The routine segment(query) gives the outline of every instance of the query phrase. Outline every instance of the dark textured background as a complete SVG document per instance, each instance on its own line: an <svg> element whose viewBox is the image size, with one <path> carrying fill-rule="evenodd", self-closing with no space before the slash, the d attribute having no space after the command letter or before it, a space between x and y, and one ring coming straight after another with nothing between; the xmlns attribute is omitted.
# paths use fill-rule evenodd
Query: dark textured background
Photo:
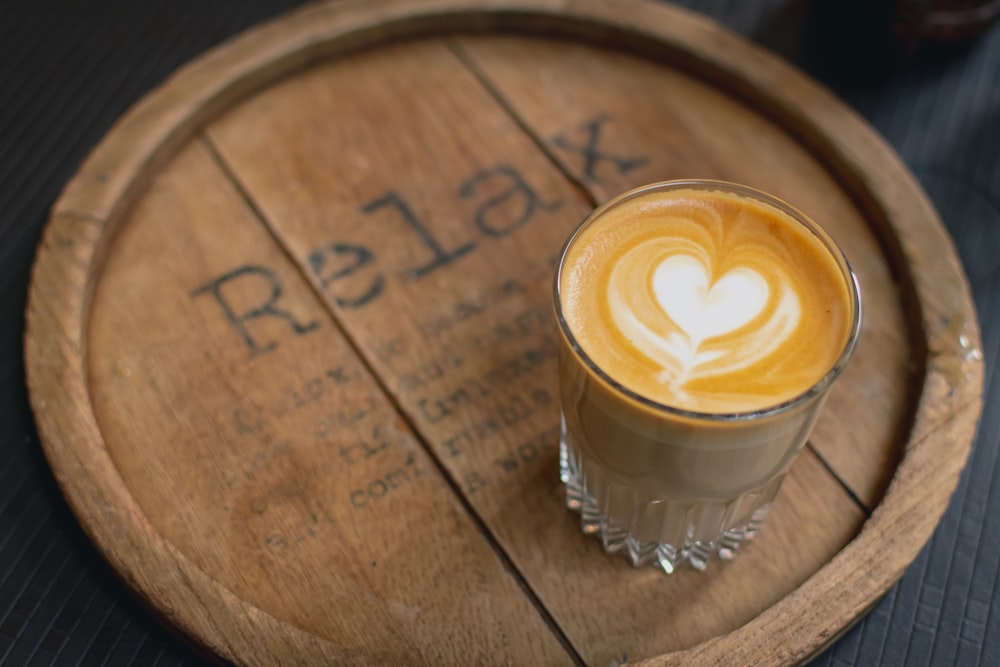
<svg viewBox="0 0 1000 667"><path fill-rule="evenodd" d="M241 30L299 4L293 0L41 0L0 0L0 665L198 665L202 660L159 626L116 580L68 511L41 452L26 398L22 357L23 316L30 266L50 206L83 158L125 110L180 65ZM984 413L970 462L940 527L904 577L861 623L815 661L815 665L1000 665L1000 388L991 382L1000 346L1000 24L965 46L945 48L924 44L906 63L884 66L885 33L872 3L843 2L823 3L828 12L817 22L815 6L806 0L686 0L679 3L704 13L791 60L831 87L889 140L928 191L954 238L971 283L981 321L987 375Z"/></svg>

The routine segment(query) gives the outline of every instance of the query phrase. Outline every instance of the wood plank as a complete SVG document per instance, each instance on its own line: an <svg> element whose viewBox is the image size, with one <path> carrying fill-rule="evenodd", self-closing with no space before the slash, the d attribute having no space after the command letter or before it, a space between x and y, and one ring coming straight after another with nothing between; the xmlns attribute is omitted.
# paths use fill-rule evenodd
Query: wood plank
<svg viewBox="0 0 1000 667"><path fill-rule="evenodd" d="M551 312L552 261L564 238L587 210L565 178L441 41L427 41L384 48L320 66L257 96L210 126L208 136L239 183L333 309L343 327L515 563L583 657L597 663L620 659L623 645L634 659L676 649L735 629L800 584L852 538L864 516L820 463L808 455L794 468L772 529L731 568L701 579L692 571L667 580L659 571L634 572L624 562L604 556L597 541L580 534L575 517L565 511L556 474L556 381ZM727 600L697 614L664 611L663 599L705 589Z"/></svg>
<svg viewBox="0 0 1000 667"><path fill-rule="evenodd" d="M569 662L569 656L488 543L310 290L199 141L193 143L160 174L119 236L95 294L88 337L88 362L92 401L108 450L127 486L156 529L192 563L242 599L282 621L330 641L328 658L351 662L492 663Z"/></svg>
<svg viewBox="0 0 1000 667"><path fill-rule="evenodd" d="M907 389L915 369L910 361L920 355L907 335L908 322L891 266L865 217L821 159L811 153L784 128L734 96L683 71L647 59L588 46L525 38L461 38L460 47L464 58L545 146L555 160L600 202L642 183L681 178L715 178L748 184L781 197L819 221L842 246L858 277L864 305L864 322L855 357L829 399L810 442L869 509L877 504L890 478L893 464L899 459L911 417L912 397Z"/></svg>

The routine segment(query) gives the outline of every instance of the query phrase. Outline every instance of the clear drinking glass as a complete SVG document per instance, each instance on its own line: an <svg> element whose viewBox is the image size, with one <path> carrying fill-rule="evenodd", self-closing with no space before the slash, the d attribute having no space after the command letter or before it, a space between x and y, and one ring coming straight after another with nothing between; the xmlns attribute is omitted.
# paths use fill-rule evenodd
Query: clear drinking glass
<svg viewBox="0 0 1000 667"><path fill-rule="evenodd" d="M810 434L829 390L849 360L860 330L861 308L857 282L841 250L817 224L785 202L764 193L735 184L712 181L678 181L649 185L624 194L592 212L566 242L555 280L554 299L560 334L559 374L562 423L560 446L560 476L565 485L567 507L579 512L584 533L599 535L606 551L624 554L635 566L651 564L669 573L684 563L703 570L711 558L733 559L742 543L752 540L761 528L790 465ZM567 254L582 231L613 209L645 194L686 188L722 190L774 207L816 236L829 252L848 287L850 320L848 338L835 362L803 393L768 408L728 413L692 411L657 402L624 387L609 369L599 367L580 346L564 315L560 282Z"/></svg>

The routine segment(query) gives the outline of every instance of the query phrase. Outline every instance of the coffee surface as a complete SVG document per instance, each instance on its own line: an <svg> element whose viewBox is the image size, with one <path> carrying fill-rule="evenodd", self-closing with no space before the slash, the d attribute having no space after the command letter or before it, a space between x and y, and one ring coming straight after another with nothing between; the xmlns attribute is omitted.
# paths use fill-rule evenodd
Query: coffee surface
<svg viewBox="0 0 1000 667"><path fill-rule="evenodd" d="M852 314L851 289L834 256L817 236L779 208L736 194L712 190L686 189L646 193L611 208L581 230L567 251L559 278L563 316L580 346L596 365L616 382L657 403L696 412L731 413L754 411L776 405L807 391L835 365L849 337Z"/></svg>

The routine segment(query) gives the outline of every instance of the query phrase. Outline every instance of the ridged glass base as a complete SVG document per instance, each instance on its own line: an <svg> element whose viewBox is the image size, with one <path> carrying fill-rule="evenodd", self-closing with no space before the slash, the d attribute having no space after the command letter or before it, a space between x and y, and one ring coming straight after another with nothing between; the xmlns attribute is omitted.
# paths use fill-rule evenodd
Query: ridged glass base
<svg viewBox="0 0 1000 667"><path fill-rule="evenodd" d="M726 501L676 501L635 489L612 478L601 466L586 462L563 421L560 442L560 477L565 486L567 507L580 513L582 530L587 534L599 535L606 552L623 554L635 566L652 565L670 573L684 563L702 571L713 557L729 560L734 558L741 545L754 539L765 520L783 477L776 478L763 486Z"/></svg>

